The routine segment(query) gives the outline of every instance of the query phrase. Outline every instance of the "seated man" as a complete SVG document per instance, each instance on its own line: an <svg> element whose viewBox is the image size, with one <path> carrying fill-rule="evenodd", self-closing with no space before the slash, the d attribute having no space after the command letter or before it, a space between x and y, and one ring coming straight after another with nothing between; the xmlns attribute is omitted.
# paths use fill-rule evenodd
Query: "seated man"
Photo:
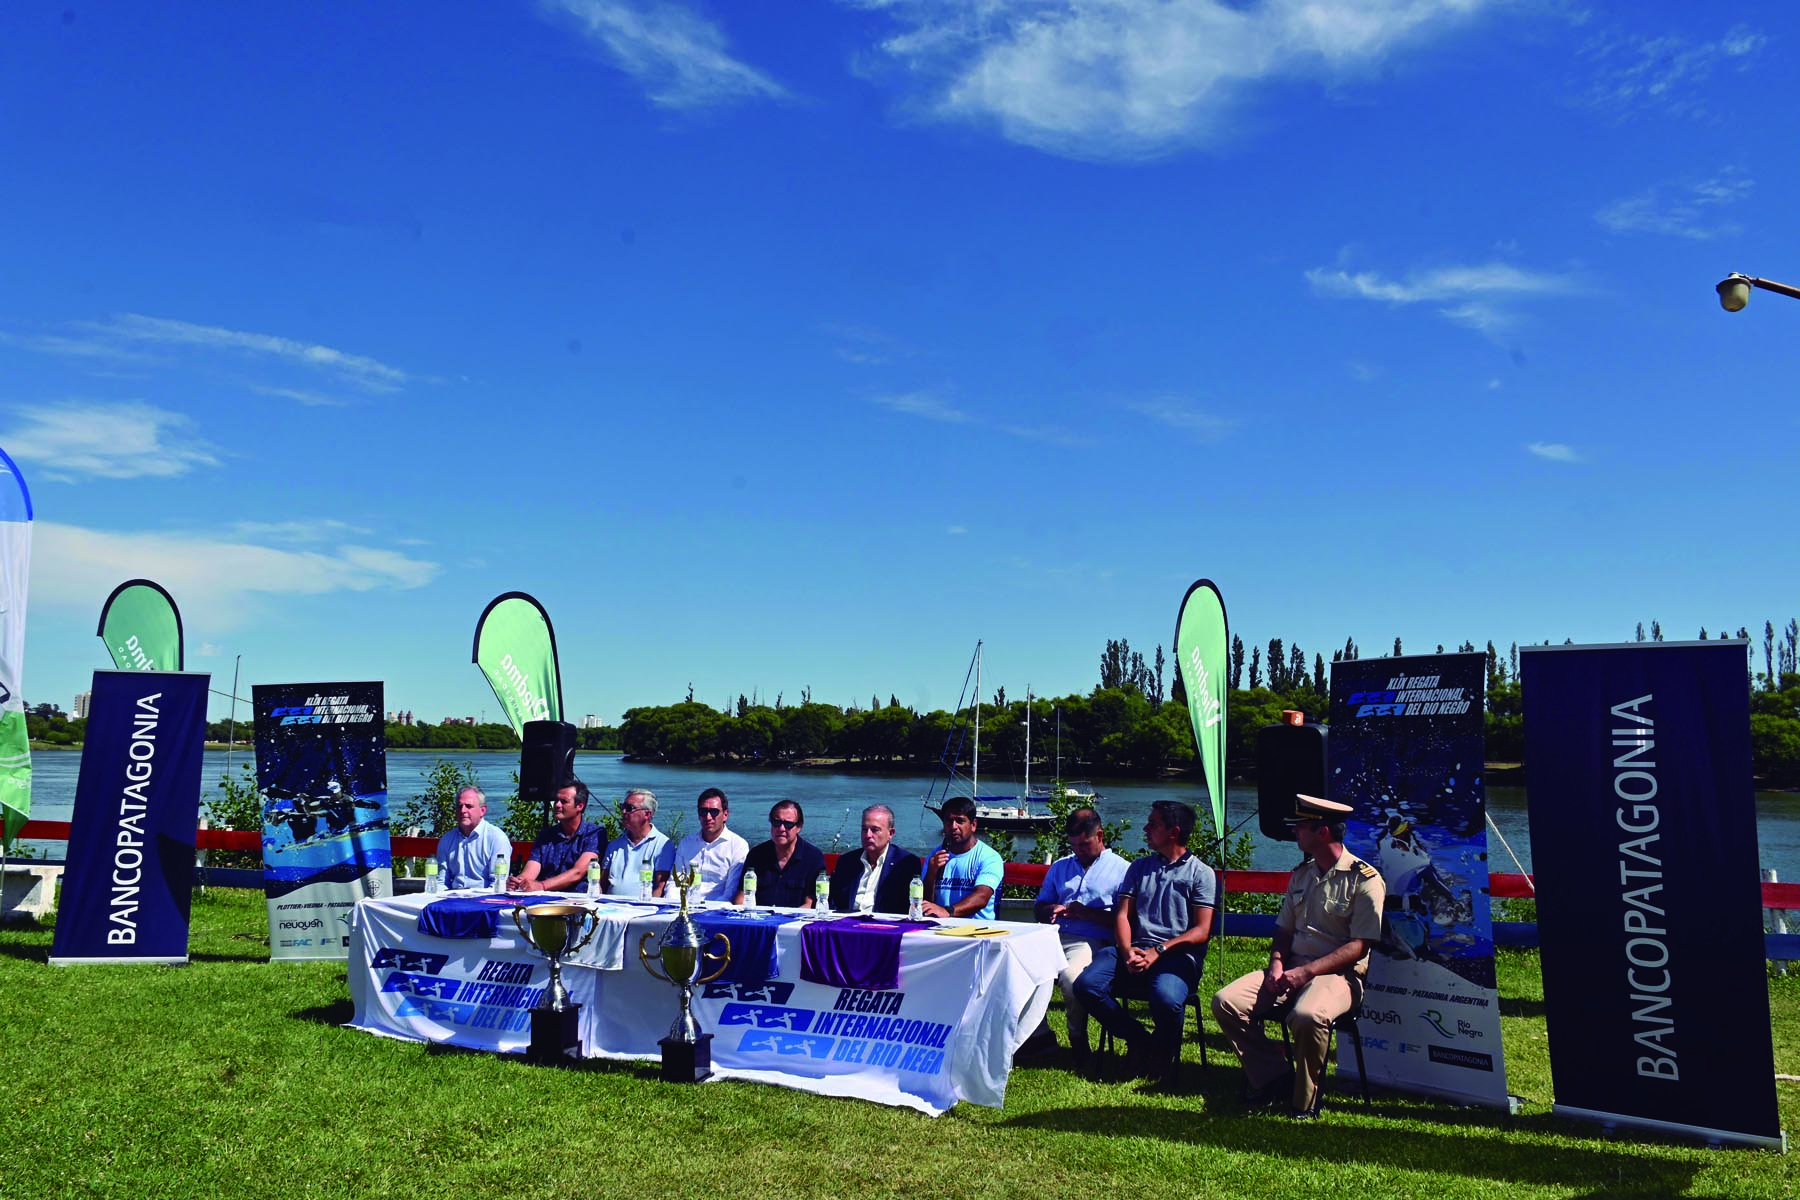
<svg viewBox="0 0 1800 1200"><path fill-rule="evenodd" d="M1143 830L1151 854L1130 863L1117 895L1113 927L1114 943L1095 952L1093 962L1076 981L1075 990L1085 1008L1114 1036L1128 1043L1134 1071L1155 1082L1167 1078L1178 1055L1185 1005L1201 973L1218 898L1215 872L1185 847L1197 820L1194 810L1183 802L1155 800ZM1115 996L1120 991L1147 995L1154 1030L1147 1039L1141 1022L1124 1012Z"/></svg>
<svg viewBox="0 0 1800 1200"><path fill-rule="evenodd" d="M1091 963L1096 951L1112 944L1114 936L1114 898L1128 870L1127 861L1106 847L1101 819L1093 808L1077 808L1066 817L1065 828L1073 853L1051 863L1037 897L1034 912L1038 921L1056 925L1067 963L1057 979L1065 1001L1070 1046L1079 1067L1085 1067L1089 1048L1087 1012L1074 986L1078 978ZM1045 1049L1053 1049L1054 1036L1045 1020L1033 1041L1049 1036Z"/></svg>
<svg viewBox="0 0 1800 1200"><path fill-rule="evenodd" d="M444 890L474 888L491 889L494 885L494 863L498 855L511 853L511 844L503 831L485 821L486 806L484 793L473 785L460 788L456 798L456 825L440 837L435 858L439 865L440 883Z"/></svg>
<svg viewBox="0 0 1800 1200"><path fill-rule="evenodd" d="M712 786L701 793L697 802L700 831L683 838L676 852L674 868L678 873L691 869L696 873L694 883L688 890L688 900L696 902L708 899L733 901L740 895L743 866L749 849L747 841L728 829L729 802L722 790Z"/></svg>
<svg viewBox="0 0 1800 1200"><path fill-rule="evenodd" d="M584 885L588 865L598 859L604 844L605 828L584 819L589 793L585 783L577 779L558 787L552 805L554 823L543 830L535 841L523 870L508 880L508 891L570 891Z"/></svg>
<svg viewBox="0 0 1800 1200"><path fill-rule="evenodd" d="M1244 1098L1255 1105L1291 1099L1290 1115L1301 1120L1316 1116L1318 1094L1333 1022L1360 1001L1370 948L1380 939L1385 890L1380 872L1344 849L1345 819L1353 810L1349 805L1301 794L1287 823L1294 827L1297 845L1307 859L1293 872L1280 910L1268 968L1240 977L1215 994L1211 1004L1218 1024L1240 1058L1245 1071ZM1291 1073L1282 1051L1264 1035L1262 1015L1281 1009L1291 1034L1296 1066Z"/></svg>
<svg viewBox="0 0 1800 1200"><path fill-rule="evenodd" d="M740 894L738 902L771 907L815 907L816 881L825 871L824 853L798 834L805 821L801 807L793 801L781 801L770 810L770 839L750 849L745 861L745 873L756 872L757 892L755 896Z"/></svg>
<svg viewBox="0 0 1800 1200"><path fill-rule="evenodd" d="M943 843L928 859L924 876L924 914L933 917L971 917L983 920L995 920L996 899L1003 880L1004 864L998 852L978 839L974 802L970 798L958 796L946 800L939 813L943 826Z"/></svg>
<svg viewBox="0 0 1800 1200"><path fill-rule="evenodd" d="M653 823L657 805L655 793L646 788L631 788L620 804L621 834L607 846L602 862L602 891L609 895L639 897L642 891L642 869L648 865L653 873L649 895L662 896L673 865L675 846Z"/></svg>
<svg viewBox="0 0 1800 1200"><path fill-rule="evenodd" d="M876 804L866 807L861 813L861 854L840 854L831 877L830 906L834 911L871 912L905 914L909 908L909 889L911 882L921 874L922 864L919 858L894 842L894 813L887 805Z"/></svg>

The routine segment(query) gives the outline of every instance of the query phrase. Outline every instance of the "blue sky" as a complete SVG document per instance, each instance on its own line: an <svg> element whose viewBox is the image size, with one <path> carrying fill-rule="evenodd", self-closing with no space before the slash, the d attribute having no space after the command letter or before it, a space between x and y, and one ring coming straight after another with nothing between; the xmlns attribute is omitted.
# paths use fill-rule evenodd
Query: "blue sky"
<svg viewBox="0 0 1800 1200"><path fill-rule="evenodd" d="M570 714L743 694L949 706L980 636L991 690L1086 691L1108 637L1166 646L1187 583L1214 577L1246 642L1421 650L1462 641L1619 640L1656 618L1671 637L1786 620L1800 605L1788 523L1800 430L1792 397L1800 303L1766 293L1727 316L1711 286L1730 270L1800 282L1793 106L1783 100L1800 20L1788 4L1599 6L1442 0L734 3L561 0L549 4L8 6L0 18L0 439L31 483L37 510L24 692L66 706L106 655L93 631L102 599L126 577L157 578L183 605L192 667L255 682L382 678L390 705L428 717L499 712L468 656L475 616L501 590L535 593L556 621Z"/></svg>

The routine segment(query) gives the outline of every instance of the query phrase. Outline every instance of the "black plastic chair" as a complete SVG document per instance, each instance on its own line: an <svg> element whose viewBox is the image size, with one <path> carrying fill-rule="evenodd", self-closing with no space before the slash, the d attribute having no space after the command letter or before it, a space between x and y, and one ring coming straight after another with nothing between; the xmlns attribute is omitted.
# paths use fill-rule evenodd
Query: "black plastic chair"
<svg viewBox="0 0 1800 1200"><path fill-rule="evenodd" d="M1121 1009L1128 1012L1131 1001L1149 1002L1149 990L1140 980L1125 974L1115 975L1113 995L1120 1003ZM1196 1041L1199 1046L1202 1072L1209 1070L1203 1022L1204 1005L1198 983L1191 990L1185 1005L1193 1009ZM1182 1059L1177 1045L1172 1064L1171 1081L1178 1082ZM1113 1047L1112 1035L1101 1025L1101 1052L1110 1052ZM1203 978L1206 950L1204 945L1196 956L1198 968L1197 979Z"/></svg>
<svg viewBox="0 0 1800 1200"><path fill-rule="evenodd" d="M1326 1056L1330 1060L1334 1036L1341 1032L1351 1041L1354 1051L1363 1103L1366 1107L1372 1105L1369 1083L1364 1061L1362 1041L1357 1021L1362 1012L1362 1003L1360 999L1351 1009L1334 1020L1328 1032ZM1285 1019L1291 1004L1284 1004L1263 1015L1262 1022L1276 1021L1280 1026L1284 1052L1292 1066L1293 1054L1289 1030ZM1320 1079L1311 1110L1316 1116L1324 1094L1324 1078Z"/></svg>

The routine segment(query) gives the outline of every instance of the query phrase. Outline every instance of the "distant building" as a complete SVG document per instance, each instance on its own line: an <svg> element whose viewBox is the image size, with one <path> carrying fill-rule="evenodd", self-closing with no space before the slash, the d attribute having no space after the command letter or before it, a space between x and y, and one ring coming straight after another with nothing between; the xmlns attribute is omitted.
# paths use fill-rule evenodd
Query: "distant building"
<svg viewBox="0 0 1800 1200"><path fill-rule="evenodd" d="M88 715L89 708L91 703L91 692L79 692L74 699L74 716L78 719L85 719Z"/></svg>
<svg viewBox="0 0 1800 1200"><path fill-rule="evenodd" d="M580 728L585 729L598 729L604 727L602 719L598 715L589 713L585 715L581 721Z"/></svg>

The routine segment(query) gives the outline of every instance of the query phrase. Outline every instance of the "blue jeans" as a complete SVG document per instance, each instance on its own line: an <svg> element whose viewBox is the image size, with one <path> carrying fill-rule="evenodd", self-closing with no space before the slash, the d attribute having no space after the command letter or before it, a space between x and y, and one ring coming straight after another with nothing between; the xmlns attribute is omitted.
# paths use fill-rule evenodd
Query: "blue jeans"
<svg viewBox="0 0 1800 1200"><path fill-rule="evenodd" d="M1146 1034L1143 1025L1119 1006L1118 997L1147 1000L1151 1011L1154 1045L1172 1055L1181 1040L1185 1006L1200 976L1201 961L1184 949L1160 956L1148 973L1134 973L1123 969L1116 945L1096 950L1093 962L1074 984L1089 1014L1114 1036L1131 1044Z"/></svg>

